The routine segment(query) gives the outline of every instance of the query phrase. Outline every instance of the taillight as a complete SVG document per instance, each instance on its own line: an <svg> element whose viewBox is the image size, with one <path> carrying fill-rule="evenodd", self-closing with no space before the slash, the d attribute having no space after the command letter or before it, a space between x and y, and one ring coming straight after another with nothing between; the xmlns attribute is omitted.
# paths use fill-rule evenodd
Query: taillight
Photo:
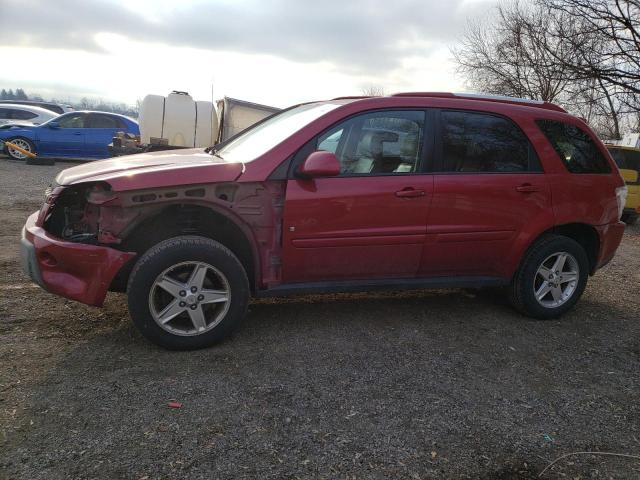
<svg viewBox="0 0 640 480"><path fill-rule="evenodd" d="M628 190L626 184L625 186L617 187L615 191L618 209L618 218L620 219L622 215L624 208L627 196Z"/></svg>

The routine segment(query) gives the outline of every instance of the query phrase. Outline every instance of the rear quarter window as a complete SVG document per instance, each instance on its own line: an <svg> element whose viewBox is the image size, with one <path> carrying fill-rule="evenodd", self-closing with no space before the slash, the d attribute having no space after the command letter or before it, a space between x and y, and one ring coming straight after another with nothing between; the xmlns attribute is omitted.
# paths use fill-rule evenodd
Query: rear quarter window
<svg viewBox="0 0 640 480"><path fill-rule="evenodd" d="M592 174L610 173L611 169L610 165L588 133L575 125L563 122L551 120L537 120L536 122L560 157L563 163L569 172L579 174L585 173Z"/></svg>

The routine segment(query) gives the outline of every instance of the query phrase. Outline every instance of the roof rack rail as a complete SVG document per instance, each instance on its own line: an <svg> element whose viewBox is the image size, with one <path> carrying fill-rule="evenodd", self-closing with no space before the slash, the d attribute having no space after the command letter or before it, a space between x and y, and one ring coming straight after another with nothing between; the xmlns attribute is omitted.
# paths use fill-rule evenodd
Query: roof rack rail
<svg viewBox="0 0 640 480"><path fill-rule="evenodd" d="M362 95L360 96L342 96L333 98L330 100L342 100L359 99L363 99L372 98L372 96Z"/></svg>
<svg viewBox="0 0 640 480"><path fill-rule="evenodd" d="M504 103L527 106L567 113L565 109L553 103L543 101L506 96L496 95L489 95L473 93L430 92L404 92L391 95L394 97L421 97L444 98L454 98L470 100L477 100Z"/></svg>

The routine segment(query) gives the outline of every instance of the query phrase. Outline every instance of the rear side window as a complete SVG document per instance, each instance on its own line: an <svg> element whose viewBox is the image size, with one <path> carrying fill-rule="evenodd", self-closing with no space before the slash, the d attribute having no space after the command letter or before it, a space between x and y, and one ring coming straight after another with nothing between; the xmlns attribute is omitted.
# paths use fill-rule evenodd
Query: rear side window
<svg viewBox="0 0 640 480"><path fill-rule="evenodd" d="M447 172L474 173L514 173L540 170L537 158L525 134L511 120L495 115L472 112L454 111L441 111L443 170Z"/></svg>
<svg viewBox="0 0 640 480"><path fill-rule="evenodd" d="M9 110L4 108L0 108L0 119L9 119Z"/></svg>
<svg viewBox="0 0 640 480"><path fill-rule="evenodd" d="M37 117L37 114L24 110L13 110L13 113L12 118L14 119L23 120L27 120L32 119Z"/></svg>
<svg viewBox="0 0 640 480"><path fill-rule="evenodd" d="M88 123L87 128L109 128L107 129L116 128L122 128L121 124L116 117L109 116L105 115L95 114L91 114L88 118Z"/></svg>
<svg viewBox="0 0 640 480"><path fill-rule="evenodd" d="M597 147L595 143L587 133L578 127L574 125L562 122L549 120L537 120L536 122L559 155L569 172L574 173L607 173L611 172L610 166L605 158Z"/></svg>

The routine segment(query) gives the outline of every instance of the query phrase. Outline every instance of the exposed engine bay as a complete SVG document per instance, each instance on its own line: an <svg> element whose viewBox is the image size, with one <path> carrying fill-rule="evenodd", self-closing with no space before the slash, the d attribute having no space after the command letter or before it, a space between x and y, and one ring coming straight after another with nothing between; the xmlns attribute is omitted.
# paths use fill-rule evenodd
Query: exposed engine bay
<svg viewBox="0 0 640 480"><path fill-rule="evenodd" d="M97 244L99 227L99 206L87 201L92 190L97 187L93 185L84 185L65 189L52 201L54 202L45 219L44 228L50 233L62 239L78 243Z"/></svg>

